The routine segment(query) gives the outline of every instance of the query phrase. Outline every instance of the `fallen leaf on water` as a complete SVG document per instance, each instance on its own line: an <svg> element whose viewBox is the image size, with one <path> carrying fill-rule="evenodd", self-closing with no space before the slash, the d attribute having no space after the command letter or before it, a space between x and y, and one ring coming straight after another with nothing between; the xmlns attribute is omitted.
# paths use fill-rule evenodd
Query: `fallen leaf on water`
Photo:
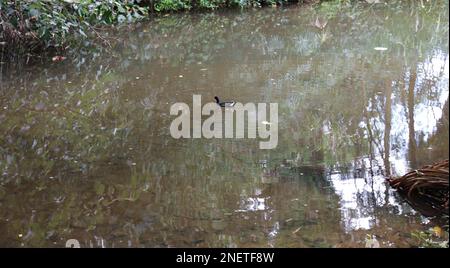
<svg viewBox="0 0 450 268"><path fill-rule="evenodd" d="M433 232L435 236L440 237L442 236L442 230L439 226L435 226L433 229Z"/></svg>
<svg viewBox="0 0 450 268"><path fill-rule="evenodd" d="M63 56L54 56L52 59L53 62L60 62L65 60L67 58Z"/></svg>

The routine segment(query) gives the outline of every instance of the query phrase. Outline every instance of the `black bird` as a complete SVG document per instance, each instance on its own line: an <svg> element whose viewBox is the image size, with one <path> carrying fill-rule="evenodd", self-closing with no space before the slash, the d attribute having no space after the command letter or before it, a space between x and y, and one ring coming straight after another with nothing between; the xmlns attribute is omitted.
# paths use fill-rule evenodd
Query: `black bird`
<svg viewBox="0 0 450 268"><path fill-rule="evenodd" d="M222 101L222 103L216 95L214 98L215 99L217 104L222 107L233 107L236 103L233 101Z"/></svg>

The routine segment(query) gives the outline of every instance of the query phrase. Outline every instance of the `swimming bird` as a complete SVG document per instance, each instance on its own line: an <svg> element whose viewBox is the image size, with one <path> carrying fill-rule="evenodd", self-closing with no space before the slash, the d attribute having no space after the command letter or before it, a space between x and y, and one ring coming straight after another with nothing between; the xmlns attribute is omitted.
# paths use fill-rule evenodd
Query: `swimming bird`
<svg viewBox="0 0 450 268"><path fill-rule="evenodd" d="M217 104L222 107L233 107L236 103L233 101L222 101L222 103L216 95L214 98L215 99Z"/></svg>

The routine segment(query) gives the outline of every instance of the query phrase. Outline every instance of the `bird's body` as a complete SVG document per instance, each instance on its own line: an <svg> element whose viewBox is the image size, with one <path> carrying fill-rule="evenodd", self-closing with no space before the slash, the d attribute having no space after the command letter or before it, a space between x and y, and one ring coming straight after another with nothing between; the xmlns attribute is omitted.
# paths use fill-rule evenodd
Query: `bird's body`
<svg viewBox="0 0 450 268"><path fill-rule="evenodd" d="M215 99L217 104L222 107L233 107L236 103L233 101L222 101L222 103L216 95L214 98Z"/></svg>

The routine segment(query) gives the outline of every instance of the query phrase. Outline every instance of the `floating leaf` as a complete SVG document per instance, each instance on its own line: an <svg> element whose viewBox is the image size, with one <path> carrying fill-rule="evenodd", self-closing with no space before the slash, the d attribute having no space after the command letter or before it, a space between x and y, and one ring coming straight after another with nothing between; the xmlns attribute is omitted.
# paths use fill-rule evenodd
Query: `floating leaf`
<svg viewBox="0 0 450 268"><path fill-rule="evenodd" d="M63 56L54 56L52 59L53 62L61 62L65 60L67 58Z"/></svg>
<svg viewBox="0 0 450 268"><path fill-rule="evenodd" d="M433 228L433 232L435 236L440 237L441 237L443 233L442 229L438 226L436 226Z"/></svg>

